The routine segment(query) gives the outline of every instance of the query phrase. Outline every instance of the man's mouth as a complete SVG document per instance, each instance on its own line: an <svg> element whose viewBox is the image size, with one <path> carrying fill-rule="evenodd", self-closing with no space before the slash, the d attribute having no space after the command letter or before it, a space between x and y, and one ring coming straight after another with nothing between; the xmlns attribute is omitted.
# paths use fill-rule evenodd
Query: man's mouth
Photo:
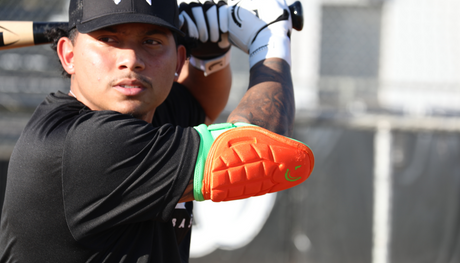
<svg viewBox="0 0 460 263"><path fill-rule="evenodd" d="M138 85L120 84L113 87L117 90L117 91L126 96L136 96L142 93L145 89L143 86Z"/></svg>
<svg viewBox="0 0 460 263"><path fill-rule="evenodd" d="M135 88L142 88L140 86L134 85L120 85L121 87L130 89Z"/></svg>
<svg viewBox="0 0 460 263"><path fill-rule="evenodd" d="M113 88L122 94L126 96L136 96L151 88L151 82L147 79L145 77L139 76L129 76L131 77L126 77L120 78L112 82L111 84Z"/></svg>

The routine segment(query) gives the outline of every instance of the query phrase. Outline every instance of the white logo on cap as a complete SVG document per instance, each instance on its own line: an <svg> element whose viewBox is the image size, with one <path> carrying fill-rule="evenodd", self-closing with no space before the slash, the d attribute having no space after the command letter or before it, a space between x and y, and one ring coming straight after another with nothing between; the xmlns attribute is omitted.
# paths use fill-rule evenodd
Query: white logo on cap
<svg viewBox="0 0 460 263"><path fill-rule="evenodd" d="M114 3L117 5L122 1L120 0L114 0ZM151 0L146 0L149 5L152 5Z"/></svg>

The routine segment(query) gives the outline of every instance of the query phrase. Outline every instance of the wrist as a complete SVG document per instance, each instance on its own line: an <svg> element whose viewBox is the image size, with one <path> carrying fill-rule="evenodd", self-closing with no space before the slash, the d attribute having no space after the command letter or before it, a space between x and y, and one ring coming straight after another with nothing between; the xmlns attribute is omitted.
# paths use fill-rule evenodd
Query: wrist
<svg viewBox="0 0 460 263"><path fill-rule="evenodd" d="M231 56L231 49L229 49L226 53L218 57L210 59L200 59L193 56L190 57L189 61L191 65L200 70L203 71L205 76L207 76L224 68L230 64Z"/></svg>
<svg viewBox="0 0 460 263"><path fill-rule="evenodd" d="M254 41L249 48L249 57L250 69L259 62L265 59L272 58L280 58L284 60L291 66L291 55L290 38L285 34L276 34L271 31L270 28L265 28L267 29L262 30Z"/></svg>

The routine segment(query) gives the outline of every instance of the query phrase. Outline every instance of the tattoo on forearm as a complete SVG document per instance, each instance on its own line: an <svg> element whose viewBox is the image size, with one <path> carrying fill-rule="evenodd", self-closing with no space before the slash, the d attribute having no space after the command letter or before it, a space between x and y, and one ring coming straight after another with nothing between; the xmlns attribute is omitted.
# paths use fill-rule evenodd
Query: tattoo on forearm
<svg viewBox="0 0 460 263"><path fill-rule="evenodd" d="M277 59L275 60L267 60L254 66L251 71L250 87L238 106L229 117L229 122L236 122L238 121L249 122L268 129L277 133L290 136L292 134L295 109L293 87L289 65L283 60Z"/></svg>

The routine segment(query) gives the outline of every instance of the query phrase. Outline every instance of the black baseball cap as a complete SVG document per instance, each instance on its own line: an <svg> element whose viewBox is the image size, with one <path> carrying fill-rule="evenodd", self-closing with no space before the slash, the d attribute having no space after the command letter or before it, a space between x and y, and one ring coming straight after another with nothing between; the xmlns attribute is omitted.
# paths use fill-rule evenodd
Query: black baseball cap
<svg viewBox="0 0 460 263"><path fill-rule="evenodd" d="M166 27L182 36L185 34L179 28L179 12L176 0L71 0L69 7L69 30L76 27L79 32L83 33L87 33L110 26L128 23L146 23Z"/></svg>

